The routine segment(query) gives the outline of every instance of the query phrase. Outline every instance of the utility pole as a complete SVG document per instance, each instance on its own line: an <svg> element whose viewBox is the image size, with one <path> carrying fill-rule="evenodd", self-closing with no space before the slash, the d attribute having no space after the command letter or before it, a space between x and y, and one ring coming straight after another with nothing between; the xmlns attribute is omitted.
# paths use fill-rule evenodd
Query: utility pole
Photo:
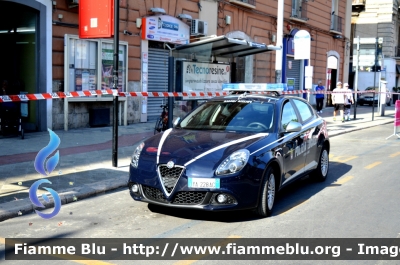
<svg viewBox="0 0 400 265"><path fill-rule="evenodd" d="M361 37L357 36L357 49L356 64L355 79L354 88L355 92L354 97L355 106L354 111L354 120L356 120L357 105L357 101L358 93L357 94L358 88L358 82L359 68L359 64L360 46L360 38Z"/></svg>
<svg viewBox="0 0 400 265"><path fill-rule="evenodd" d="M114 46L113 69L113 88L114 92L113 105L113 120L112 151L112 166L117 168L118 164L118 110L118 66L119 44L119 0L115 0L114 3Z"/></svg>
<svg viewBox="0 0 400 265"><path fill-rule="evenodd" d="M378 39L376 36L375 47L375 54L374 67L374 79L373 88L374 86L372 109L372 122L374 119L374 106L375 90L376 78L376 74L378 62ZM379 105L379 102L378 103Z"/></svg>
<svg viewBox="0 0 400 265"><path fill-rule="evenodd" d="M282 58L283 50L282 52L283 26L284 6L284 0L278 0L277 22L277 41L276 46L280 47L282 49L276 50L275 67L275 82L278 83L282 83Z"/></svg>

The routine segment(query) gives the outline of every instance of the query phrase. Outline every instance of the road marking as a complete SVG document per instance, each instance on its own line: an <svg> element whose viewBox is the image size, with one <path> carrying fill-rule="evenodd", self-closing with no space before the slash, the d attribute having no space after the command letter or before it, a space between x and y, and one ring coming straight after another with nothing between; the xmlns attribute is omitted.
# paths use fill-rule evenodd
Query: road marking
<svg viewBox="0 0 400 265"><path fill-rule="evenodd" d="M349 181L355 177L353 176L347 176L342 178L341 178L332 185L336 185L335 184L341 185Z"/></svg>
<svg viewBox="0 0 400 265"><path fill-rule="evenodd" d="M280 216L285 214L302 205L308 201L306 200L302 200L297 203L295 204L297 205L292 204L288 207L287 207L276 214Z"/></svg>
<svg viewBox="0 0 400 265"><path fill-rule="evenodd" d="M47 256L53 256L62 259L78 263L88 265L113 265L113 263L111 263L95 260L89 260L89 258L84 257L77 255L65 255L47 254ZM17 240L18 238L14 239L8 239L7 241L13 245L15 246L15 244L20 243L24 243ZM5 244L5 238L0 237L0 244L6 245ZM75 257L81 259L79 260L72 260L68 259L71 257Z"/></svg>
<svg viewBox="0 0 400 265"><path fill-rule="evenodd" d="M189 257L191 257L191 260L182 260L175 263L173 264L176 265L189 265L195 262L196 262L202 258L203 258L209 255L206 254L202 255L195 255L195 254ZM218 246L225 245L233 240L230 239L235 238L237 239L242 237L241 236L233 235L229 236L229 237L214 244L213 246ZM192 259L195 257L196 257L196 259Z"/></svg>
<svg viewBox="0 0 400 265"><path fill-rule="evenodd" d="M336 156L331 154L329 157L331 163L332 162L337 162L344 163L354 159L358 158L358 156Z"/></svg>
<svg viewBox="0 0 400 265"><path fill-rule="evenodd" d="M398 152L393 154L392 154L388 157L391 157L392 158L400 155L400 152Z"/></svg>
<svg viewBox="0 0 400 265"><path fill-rule="evenodd" d="M371 169L376 166L382 163L381 161L376 161L378 162L375 162L365 167L365 169Z"/></svg>

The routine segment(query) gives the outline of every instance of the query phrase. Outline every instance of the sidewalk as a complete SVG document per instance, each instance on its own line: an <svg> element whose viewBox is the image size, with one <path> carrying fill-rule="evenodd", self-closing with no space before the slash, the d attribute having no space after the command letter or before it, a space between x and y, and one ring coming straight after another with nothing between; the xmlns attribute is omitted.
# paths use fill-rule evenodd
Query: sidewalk
<svg viewBox="0 0 400 265"><path fill-rule="evenodd" d="M67 132L60 130L54 132L60 137L61 142L58 148L60 156L59 162L54 171L46 177L39 174L34 167L34 161L38 152L49 143L49 132L26 133L24 141L19 137L6 137L0 136L0 221L34 212L33 206L29 198L28 192L30 187L36 180L45 178L53 183L45 186L51 188L59 194L63 205L69 203L127 185L130 160L133 150L132 145L142 139L153 135L154 122L150 122L118 127L118 168L112 167L112 127L73 129ZM394 106L385 108L385 116L380 116L375 107L374 120L372 122L372 107L357 107L357 119L341 123L339 116L336 122L333 121L333 108L329 107L324 109L321 115L327 122L330 137L344 133L394 122ZM354 108L353 106L351 119L353 119ZM53 207L51 203L45 207ZM45 191L39 189L39 193Z"/></svg>

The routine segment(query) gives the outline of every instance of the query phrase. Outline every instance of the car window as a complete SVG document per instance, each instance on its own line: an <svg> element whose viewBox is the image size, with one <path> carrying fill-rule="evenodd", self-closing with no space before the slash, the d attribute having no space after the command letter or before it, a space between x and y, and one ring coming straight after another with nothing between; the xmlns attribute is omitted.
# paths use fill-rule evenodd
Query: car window
<svg viewBox="0 0 400 265"><path fill-rule="evenodd" d="M294 121L298 122L298 119L295 111L290 101L286 101L286 102L283 107L281 121L281 128L282 130L286 130L286 128L290 121Z"/></svg>
<svg viewBox="0 0 400 265"><path fill-rule="evenodd" d="M247 101L227 100L225 101L210 101L200 106L184 118L178 127L186 129L207 130L224 130L250 132L268 132L272 129L274 112L272 103L255 101Z"/></svg>
<svg viewBox="0 0 400 265"><path fill-rule="evenodd" d="M312 112L310 108L306 103L296 99L293 100L300 114L301 118L303 122L306 121L312 117Z"/></svg>

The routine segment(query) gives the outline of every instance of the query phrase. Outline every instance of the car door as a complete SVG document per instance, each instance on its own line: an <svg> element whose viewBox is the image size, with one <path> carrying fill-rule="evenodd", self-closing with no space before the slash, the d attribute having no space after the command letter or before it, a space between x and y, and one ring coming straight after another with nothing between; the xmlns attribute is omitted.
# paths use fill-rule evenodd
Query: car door
<svg viewBox="0 0 400 265"><path fill-rule="evenodd" d="M284 102L280 119L280 136L284 138L281 143L282 154L283 158L283 174L282 184L284 184L291 180L295 179L296 177L301 175L304 171L305 160L304 151L305 146L303 138L303 129L299 132L293 132L289 133L285 131L290 122L299 122L298 113L290 100Z"/></svg>
<svg viewBox="0 0 400 265"><path fill-rule="evenodd" d="M299 99L293 99L293 101L301 121L303 130L301 136L303 140L306 147L306 151L304 152L305 164L304 170L307 171L316 167L318 163L319 153L317 149L317 128L319 124L316 120L315 116L309 104Z"/></svg>

